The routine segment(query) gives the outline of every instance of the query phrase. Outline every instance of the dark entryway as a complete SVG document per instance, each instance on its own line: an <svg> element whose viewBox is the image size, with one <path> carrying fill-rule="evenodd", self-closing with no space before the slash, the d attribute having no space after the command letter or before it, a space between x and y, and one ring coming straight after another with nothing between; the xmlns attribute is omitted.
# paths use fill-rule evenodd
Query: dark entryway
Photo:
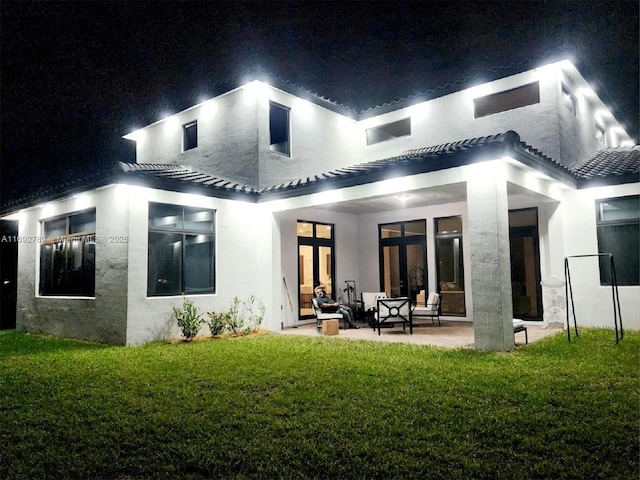
<svg viewBox="0 0 640 480"><path fill-rule="evenodd" d="M18 232L18 225L17 221L0 221L0 284L1 296L0 319L0 330L13 329L16 327L17 274L18 240L17 236Z"/></svg>
<svg viewBox="0 0 640 480"><path fill-rule="evenodd" d="M539 244L537 208L515 210L509 211L511 266L511 274L514 318L530 320L542 320L542 304Z"/></svg>

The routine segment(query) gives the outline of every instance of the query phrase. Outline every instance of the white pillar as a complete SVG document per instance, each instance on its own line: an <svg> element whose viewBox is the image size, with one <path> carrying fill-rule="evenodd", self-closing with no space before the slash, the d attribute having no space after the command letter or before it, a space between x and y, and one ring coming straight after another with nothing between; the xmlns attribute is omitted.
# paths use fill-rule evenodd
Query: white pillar
<svg viewBox="0 0 640 480"><path fill-rule="evenodd" d="M471 266L471 277L475 347L477 350L504 351L514 348L514 336L512 318L512 295L511 284L507 186L501 163L496 162L484 162L474 166L474 170L467 181L468 229Z"/></svg>

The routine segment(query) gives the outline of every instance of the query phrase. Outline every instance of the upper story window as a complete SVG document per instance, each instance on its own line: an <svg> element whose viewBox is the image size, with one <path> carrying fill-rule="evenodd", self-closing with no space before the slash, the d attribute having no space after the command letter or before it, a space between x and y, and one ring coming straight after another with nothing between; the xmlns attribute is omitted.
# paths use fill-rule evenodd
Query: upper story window
<svg viewBox="0 0 640 480"><path fill-rule="evenodd" d="M533 83L505 91L474 99L474 118L479 118L497 113L535 104L540 103L540 94L538 81Z"/></svg>
<svg viewBox="0 0 640 480"><path fill-rule="evenodd" d="M605 127L596 122L595 129L596 127L596 131L595 135L597 140L604 146L608 146L607 143L606 131Z"/></svg>
<svg viewBox="0 0 640 480"><path fill-rule="evenodd" d="M394 139L399 137L411 135L411 122L409 117L398 121L367 129L366 132L367 145L371 145L382 142Z"/></svg>
<svg viewBox="0 0 640 480"><path fill-rule="evenodd" d="M95 248L96 210L92 209L41 222L44 240L40 248L40 271L39 294L45 296L95 296Z"/></svg>
<svg viewBox="0 0 640 480"><path fill-rule="evenodd" d="M597 200L596 205L598 253L611 253L614 259L617 281L617 285L640 285L640 245L638 241L640 237L640 195ZM612 279L609 257L600 257L600 279L601 285L611 285Z"/></svg>
<svg viewBox="0 0 640 480"><path fill-rule="evenodd" d="M283 106L272 102L270 102L269 118L270 126L270 150L279 153L290 156L290 133L289 108Z"/></svg>
<svg viewBox="0 0 640 480"><path fill-rule="evenodd" d="M183 151L185 151L196 148L198 146L197 121L194 121L187 124L183 125Z"/></svg>
<svg viewBox="0 0 640 480"><path fill-rule="evenodd" d="M215 210L158 203L149 203L148 244L148 296L215 293Z"/></svg>
<svg viewBox="0 0 640 480"><path fill-rule="evenodd" d="M563 83L561 87L561 96L562 104L566 107L576 116L577 110L577 103L575 95L571 91L567 86Z"/></svg>

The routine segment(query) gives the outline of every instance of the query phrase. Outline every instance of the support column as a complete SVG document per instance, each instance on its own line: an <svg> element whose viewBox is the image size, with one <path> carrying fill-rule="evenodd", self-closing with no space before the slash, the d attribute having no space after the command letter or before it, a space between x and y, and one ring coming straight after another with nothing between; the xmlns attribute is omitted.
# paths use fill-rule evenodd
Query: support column
<svg viewBox="0 0 640 480"><path fill-rule="evenodd" d="M473 166L473 171L467 182L468 228L471 270L471 278L475 348L479 350L494 351L505 351L514 348L514 336L512 318L512 301L507 186L501 164L492 162L484 162Z"/></svg>

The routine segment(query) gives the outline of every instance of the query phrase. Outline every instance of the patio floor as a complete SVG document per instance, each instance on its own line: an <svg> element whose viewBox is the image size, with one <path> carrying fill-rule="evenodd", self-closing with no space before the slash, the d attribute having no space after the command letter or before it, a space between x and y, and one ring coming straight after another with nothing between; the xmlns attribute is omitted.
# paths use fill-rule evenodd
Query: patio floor
<svg viewBox="0 0 640 480"><path fill-rule="evenodd" d="M383 328L380 335L365 324L360 322L360 329L340 329L338 336L342 338L357 339L363 339L375 341L407 343L421 345L430 345L453 348L474 348L474 341L473 326L471 322L441 320L442 327L435 324L423 323L419 326L414 326L413 335L409 334L409 330L403 331L401 325L394 328ZM549 327L545 328L541 326L527 325L527 329L529 344L563 330L562 328ZM296 328L290 327L280 331L279 334L292 335L318 336L315 322L310 324L300 325ZM516 346L525 345L525 336L523 331L515 335Z"/></svg>

